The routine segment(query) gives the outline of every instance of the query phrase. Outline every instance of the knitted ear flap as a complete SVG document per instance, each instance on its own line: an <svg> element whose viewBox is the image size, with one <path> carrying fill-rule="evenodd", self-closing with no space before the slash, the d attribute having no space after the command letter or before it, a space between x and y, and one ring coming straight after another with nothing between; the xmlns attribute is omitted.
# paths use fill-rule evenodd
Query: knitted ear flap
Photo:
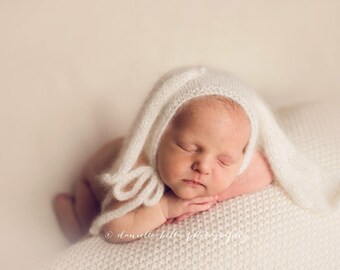
<svg viewBox="0 0 340 270"><path fill-rule="evenodd" d="M338 197L335 178L333 181L332 177L325 172L321 172L318 165L315 164L295 148L295 147L288 139L277 123L274 117L270 111L260 99L256 97L255 101L259 119L261 145L274 174L277 182L281 185L291 199L300 206L313 212L328 211L333 207L336 207L336 197Z"/></svg>
<svg viewBox="0 0 340 270"><path fill-rule="evenodd" d="M90 231L91 234L98 234L102 226L114 218L120 217L143 204L147 206L151 206L157 203L163 195L164 189L164 184L159 180L155 171L152 166L142 166L132 170L142 150L151 128L160 110L168 100L171 95L189 81L196 78L204 73L205 69L200 67L196 67L174 75L165 81L160 88L156 86L150 94L148 100L144 104L138 116L133 125L133 129L128 138L124 142L121 152L122 153L115 162L113 169L115 173L107 172L98 177L107 185L112 188L110 193L109 191L102 203L101 215L95 219L91 226ZM118 209L104 213L106 207L114 197L118 200L123 201L132 198L136 196L135 198ZM125 186L137 177L137 181L132 190L128 191L124 191ZM147 185L141 190L143 183Z"/></svg>

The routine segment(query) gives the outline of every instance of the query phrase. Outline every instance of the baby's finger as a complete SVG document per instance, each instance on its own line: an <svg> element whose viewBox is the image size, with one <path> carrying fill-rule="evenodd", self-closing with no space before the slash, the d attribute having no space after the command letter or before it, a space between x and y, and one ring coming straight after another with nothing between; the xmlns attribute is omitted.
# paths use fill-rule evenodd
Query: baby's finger
<svg viewBox="0 0 340 270"><path fill-rule="evenodd" d="M210 208L216 203L214 202L207 202L209 203L199 204L193 204L188 206L188 211L191 213L195 213L208 210Z"/></svg>
<svg viewBox="0 0 340 270"><path fill-rule="evenodd" d="M216 201L218 197L217 196L216 194L215 196L201 197L199 197L189 200L189 204L193 204L206 203L212 201Z"/></svg>
<svg viewBox="0 0 340 270"><path fill-rule="evenodd" d="M167 224L172 224L175 218L171 218L167 219L168 220L164 223Z"/></svg>

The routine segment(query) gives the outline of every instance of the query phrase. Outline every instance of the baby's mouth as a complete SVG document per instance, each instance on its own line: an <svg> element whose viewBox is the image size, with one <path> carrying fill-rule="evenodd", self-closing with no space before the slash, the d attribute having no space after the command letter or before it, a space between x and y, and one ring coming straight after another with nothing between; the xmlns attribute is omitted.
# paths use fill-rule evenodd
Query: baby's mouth
<svg viewBox="0 0 340 270"><path fill-rule="evenodd" d="M201 183L193 180L183 179L184 182L190 185L197 186L201 186L199 185L203 186L205 186Z"/></svg>

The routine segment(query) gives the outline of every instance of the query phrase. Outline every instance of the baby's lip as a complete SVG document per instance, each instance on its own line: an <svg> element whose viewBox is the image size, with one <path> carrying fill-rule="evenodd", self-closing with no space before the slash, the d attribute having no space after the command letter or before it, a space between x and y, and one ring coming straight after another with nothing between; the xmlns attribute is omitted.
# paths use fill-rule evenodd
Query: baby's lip
<svg viewBox="0 0 340 270"><path fill-rule="evenodd" d="M186 181L191 181L197 184L204 186L202 183L191 179L182 179Z"/></svg>

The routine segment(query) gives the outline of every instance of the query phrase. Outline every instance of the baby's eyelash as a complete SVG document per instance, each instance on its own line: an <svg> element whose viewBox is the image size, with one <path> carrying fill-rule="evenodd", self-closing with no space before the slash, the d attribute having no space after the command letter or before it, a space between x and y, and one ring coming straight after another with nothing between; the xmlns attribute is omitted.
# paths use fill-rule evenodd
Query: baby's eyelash
<svg viewBox="0 0 340 270"><path fill-rule="evenodd" d="M190 149L190 150L185 147L178 144L177 145L178 147L187 152L195 152L198 150L194 149Z"/></svg>
<svg viewBox="0 0 340 270"><path fill-rule="evenodd" d="M228 166L226 164L219 160L217 161L223 166Z"/></svg>
<svg viewBox="0 0 340 270"><path fill-rule="evenodd" d="M227 167L231 165L226 163L225 163L219 160L218 161L221 165Z"/></svg>

